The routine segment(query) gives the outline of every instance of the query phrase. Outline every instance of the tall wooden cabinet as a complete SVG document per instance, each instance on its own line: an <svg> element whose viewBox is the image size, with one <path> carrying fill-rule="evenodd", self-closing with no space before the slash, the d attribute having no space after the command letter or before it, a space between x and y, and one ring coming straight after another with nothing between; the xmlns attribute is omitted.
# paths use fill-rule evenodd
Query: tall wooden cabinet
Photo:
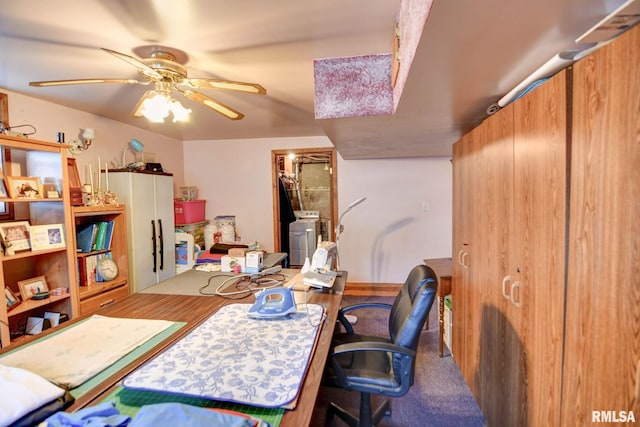
<svg viewBox="0 0 640 427"><path fill-rule="evenodd" d="M116 171L109 171L109 180L110 190L117 194L119 202L124 204L127 208L127 219L129 266L129 273L130 291L134 293L172 277L176 274L175 261L175 233L173 176L165 173Z"/></svg>
<svg viewBox="0 0 640 427"><path fill-rule="evenodd" d="M568 69L488 119L454 145L453 250L453 356L482 410L489 426L548 426L589 424L593 410L635 411L638 415L640 302L640 231L639 210L640 160L638 136L640 132L640 69L637 52L640 27L634 29Z"/></svg>
<svg viewBox="0 0 640 427"><path fill-rule="evenodd" d="M589 423L593 411L614 411L620 420L622 411L633 411L637 426L640 419L640 26L635 26L616 40L575 65L573 71L573 129L571 149L571 186L567 281L565 350L562 409L562 426L570 426Z"/></svg>
<svg viewBox="0 0 640 427"><path fill-rule="evenodd" d="M73 250L69 250L73 243L71 218L68 187L69 181L67 165L66 146L60 144L28 139L0 135L0 149L10 151L12 162L3 169L3 176L25 176L38 177L41 183L46 183L55 188L58 194L44 194L45 198L33 199L2 197L0 202L14 203L17 219L28 221L30 225L62 224L65 247L20 251L12 255L0 255L0 287L9 288L16 295L20 294L18 282L43 275L49 289L60 288L67 289L65 294L40 300L28 299L9 311L6 304L0 307L0 340L3 348L12 344L11 332L23 332L28 317L42 317L46 311L66 314L71 318L78 315L75 263Z"/></svg>

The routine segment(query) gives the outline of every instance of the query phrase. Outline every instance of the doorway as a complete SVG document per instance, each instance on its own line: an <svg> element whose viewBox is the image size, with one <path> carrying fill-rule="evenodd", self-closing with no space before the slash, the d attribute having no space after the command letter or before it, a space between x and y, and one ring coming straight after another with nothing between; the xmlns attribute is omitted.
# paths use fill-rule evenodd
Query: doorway
<svg viewBox="0 0 640 427"><path fill-rule="evenodd" d="M312 255L318 236L324 241L335 241L335 224L337 217L337 162L335 149L329 148L272 150L272 179L274 222L274 251L289 254L282 266L302 266L294 238L290 236L293 229L302 222L313 224L311 227L303 226L314 230L313 237L308 239L308 256Z"/></svg>

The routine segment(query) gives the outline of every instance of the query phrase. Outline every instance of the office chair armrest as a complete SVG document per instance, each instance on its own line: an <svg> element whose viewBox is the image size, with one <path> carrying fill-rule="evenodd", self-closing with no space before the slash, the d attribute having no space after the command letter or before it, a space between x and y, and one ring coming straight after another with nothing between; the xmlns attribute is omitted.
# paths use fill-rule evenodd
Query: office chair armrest
<svg viewBox="0 0 640 427"><path fill-rule="evenodd" d="M391 343L372 341L362 341L358 342L348 343L339 345L334 348L332 355L336 355L341 354L358 351L379 351L390 352L410 357L415 357L416 351Z"/></svg>
<svg viewBox="0 0 640 427"><path fill-rule="evenodd" d="M338 314L338 319L348 334L353 334L354 332L353 328L350 322L346 319L345 314L359 309L370 308L382 308L388 310L392 308L391 304L370 302L368 303L361 303L341 308Z"/></svg>

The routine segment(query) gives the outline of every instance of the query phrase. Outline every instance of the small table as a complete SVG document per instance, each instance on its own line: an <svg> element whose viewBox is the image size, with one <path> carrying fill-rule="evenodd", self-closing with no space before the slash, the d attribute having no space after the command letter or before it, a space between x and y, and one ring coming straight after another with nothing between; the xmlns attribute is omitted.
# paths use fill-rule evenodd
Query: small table
<svg viewBox="0 0 640 427"><path fill-rule="evenodd" d="M444 297L451 293L452 260L452 258L438 258L436 259L424 259L425 266L426 265L433 269L437 277L438 281L437 295L439 304L438 308L439 312L439 357L443 357L443 352L444 346L443 342L444 328Z"/></svg>

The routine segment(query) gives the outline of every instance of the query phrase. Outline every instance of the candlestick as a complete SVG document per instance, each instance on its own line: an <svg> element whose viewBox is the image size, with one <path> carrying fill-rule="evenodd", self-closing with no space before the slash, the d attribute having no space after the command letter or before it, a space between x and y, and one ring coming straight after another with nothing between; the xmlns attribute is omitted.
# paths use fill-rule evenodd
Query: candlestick
<svg viewBox="0 0 640 427"><path fill-rule="evenodd" d="M98 190L100 193L102 189L101 184L101 160L99 156L98 158L98 168L97 172L98 178Z"/></svg>
<svg viewBox="0 0 640 427"><path fill-rule="evenodd" d="M108 162L106 162L105 167L105 177L106 187L106 191L109 192L109 185L108 168Z"/></svg>
<svg viewBox="0 0 640 427"><path fill-rule="evenodd" d="M92 166L93 165L89 164L89 172L91 188L93 189L94 188L93 175L92 170Z"/></svg>

